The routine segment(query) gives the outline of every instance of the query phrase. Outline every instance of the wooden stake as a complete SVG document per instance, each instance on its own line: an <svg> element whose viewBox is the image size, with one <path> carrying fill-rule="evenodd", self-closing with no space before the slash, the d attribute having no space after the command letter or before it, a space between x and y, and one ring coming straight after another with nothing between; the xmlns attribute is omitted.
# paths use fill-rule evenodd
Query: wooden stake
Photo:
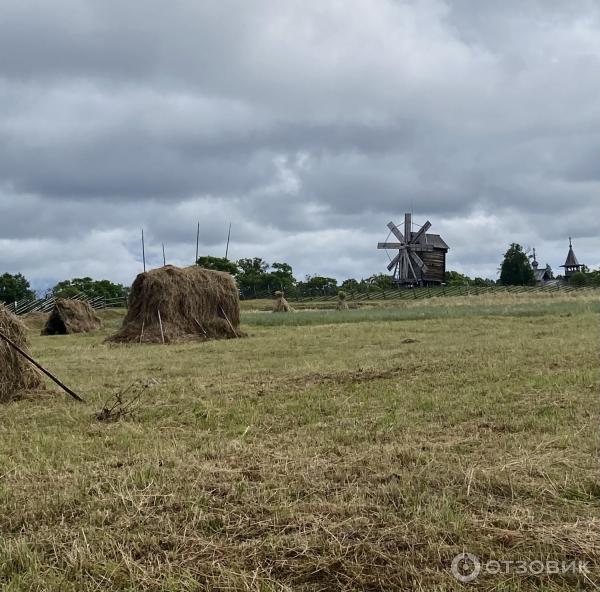
<svg viewBox="0 0 600 592"><path fill-rule="evenodd" d="M7 336L4 333L0 332L0 337L20 354L52 380L68 394L79 402L86 402L78 395L42 366L23 350Z"/></svg>
<svg viewBox="0 0 600 592"><path fill-rule="evenodd" d="M197 228L196 247L196 253L195 264L197 263L199 256L199 242L200 224L198 220Z"/></svg>
<svg viewBox="0 0 600 592"><path fill-rule="evenodd" d="M163 262L163 266L167 266L166 265L165 248L164 243L162 243Z"/></svg>
<svg viewBox="0 0 600 592"><path fill-rule="evenodd" d="M161 335L162 344L166 344L165 343L163 328L160 312L160 310L158 310L158 316L159 324Z"/></svg>
<svg viewBox="0 0 600 592"><path fill-rule="evenodd" d="M142 227L142 247L143 265L143 269L145 273L146 271L146 267L145 252L144 235L144 231Z"/></svg>
<svg viewBox="0 0 600 592"><path fill-rule="evenodd" d="M227 241L225 257L226 261L228 258L228 253L230 241L231 229L231 224L230 222L229 227Z"/></svg>
<svg viewBox="0 0 600 592"><path fill-rule="evenodd" d="M239 336L235 330L233 326L222 307L222 306L219 305L220 310L232 331L235 337L238 338Z"/></svg>
<svg viewBox="0 0 600 592"><path fill-rule="evenodd" d="M203 327L195 317L192 317L193 319L196 323L207 338L208 338L208 334L207 333Z"/></svg>

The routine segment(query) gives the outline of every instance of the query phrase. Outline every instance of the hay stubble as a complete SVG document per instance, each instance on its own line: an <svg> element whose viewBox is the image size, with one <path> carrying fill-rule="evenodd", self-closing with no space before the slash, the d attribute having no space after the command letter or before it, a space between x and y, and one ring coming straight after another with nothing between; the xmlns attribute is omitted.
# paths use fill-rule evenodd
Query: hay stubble
<svg viewBox="0 0 600 592"><path fill-rule="evenodd" d="M461 590L448 571L452 557L466 548L487 559L583 558L597 564L600 555L597 471L597 306L573 303L553 307L498 309L434 311L428 303L425 318L361 311L283 315L245 315L251 339L143 348L106 347L96 335L69 336L43 347L43 338L34 338L34 353L65 371L65 378L90 398L86 408L59 399L51 405L28 401L1 407L1 577L6 589L83 590ZM162 377L135 418L107 424L92 419L106 392L147 376ZM586 580L557 575L481 579L475 589L563 590L586 586ZM107 313L105 335L119 325L119 315Z"/></svg>

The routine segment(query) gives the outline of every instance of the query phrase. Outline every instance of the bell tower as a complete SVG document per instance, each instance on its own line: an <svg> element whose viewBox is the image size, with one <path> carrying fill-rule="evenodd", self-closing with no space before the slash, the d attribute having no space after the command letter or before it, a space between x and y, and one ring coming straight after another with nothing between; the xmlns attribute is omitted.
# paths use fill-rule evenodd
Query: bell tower
<svg viewBox="0 0 600 592"><path fill-rule="evenodd" d="M567 279L575 273L581 271L582 266L579 262L573 250L572 245L572 240L569 236L569 249L567 257L565 262L562 266L565 270L565 278Z"/></svg>

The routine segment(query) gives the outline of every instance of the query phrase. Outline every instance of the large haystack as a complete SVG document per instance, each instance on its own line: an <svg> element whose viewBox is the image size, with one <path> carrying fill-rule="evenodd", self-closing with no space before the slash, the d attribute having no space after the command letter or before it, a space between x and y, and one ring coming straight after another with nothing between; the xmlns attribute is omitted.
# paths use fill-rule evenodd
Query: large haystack
<svg viewBox="0 0 600 592"><path fill-rule="evenodd" d="M55 303L54 307L41 333L43 335L61 335L94 331L102 327L102 322L96 314L90 304L84 301L76 300L58 299Z"/></svg>
<svg viewBox="0 0 600 592"><path fill-rule="evenodd" d="M25 392L44 388L40 375L30 363L4 341L0 338L0 402L5 402L20 398ZM26 327L16 316L7 311L5 307L0 304L0 331L15 343L23 350L28 351L26 332Z"/></svg>
<svg viewBox="0 0 600 592"><path fill-rule="evenodd" d="M279 291L274 292L273 311L274 313L285 312L285 313L289 312L293 312L293 309L284 296L284 292Z"/></svg>
<svg viewBox="0 0 600 592"><path fill-rule="evenodd" d="M161 343L164 335L164 342L187 340L222 339L242 336L240 329L240 309L238 288L232 276L227 273L205 269L198 266L183 268L168 265L138 275L132 286L129 298L128 311L120 330L108 340L118 342Z"/></svg>

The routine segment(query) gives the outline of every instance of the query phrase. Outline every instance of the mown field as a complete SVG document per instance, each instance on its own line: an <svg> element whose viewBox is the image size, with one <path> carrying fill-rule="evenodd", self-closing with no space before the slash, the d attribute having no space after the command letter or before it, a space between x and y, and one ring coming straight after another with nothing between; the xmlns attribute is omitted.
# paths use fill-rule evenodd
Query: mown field
<svg viewBox="0 0 600 592"><path fill-rule="evenodd" d="M105 328L94 336L40 337L32 324L32 353L87 399L80 405L57 391L0 406L0 589L5 590L74 591L316 590L594 590L600 588L600 485L598 475L598 358L600 305L594 292L551 297L503 296L421 301L342 312L324 310L282 315L253 312L269 305L244 303L243 327L248 339L164 346L114 346L102 342L120 324L121 311L104 311ZM588 561L589 573L482 574L471 584L461 584L449 573L452 557L466 550L486 561ZM133 414L114 421L99 421L96 414L117 392L141 380L151 386L125 392L126 401L139 393Z"/></svg>

